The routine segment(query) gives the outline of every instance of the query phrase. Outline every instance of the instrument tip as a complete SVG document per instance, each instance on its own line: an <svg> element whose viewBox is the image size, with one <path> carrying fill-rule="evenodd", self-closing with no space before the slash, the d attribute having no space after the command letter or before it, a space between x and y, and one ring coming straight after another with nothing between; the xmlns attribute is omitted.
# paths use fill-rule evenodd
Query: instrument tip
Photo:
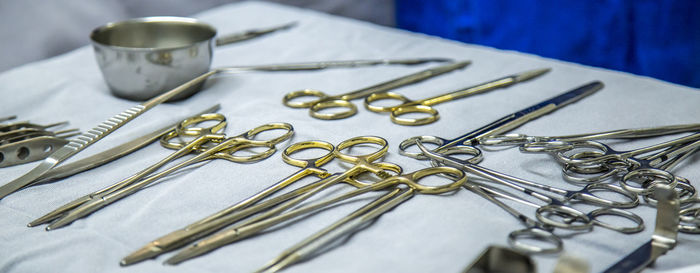
<svg viewBox="0 0 700 273"><path fill-rule="evenodd" d="M196 248L188 248L178 253L165 261L164 260L164 264L169 265L177 265L185 261L200 255L199 250L198 252Z"/></svg>
<svg viewBox="0 0 700 273"><path fill-rule="evenodd" d="M550 71L552 69L550 68L544 68L542 69L536 69L523 72L515 75L515 78L516 82L523 82L542 75Z"/></svg>
<svg viewBox="0 0 700 273"><path fill-rule="evenodd" d="M120 266L126 266L134 264L143 261L147 259L156 257L162 252L160 248L155 247L149 244L137 250L125 257L120 261Z"/></svg>

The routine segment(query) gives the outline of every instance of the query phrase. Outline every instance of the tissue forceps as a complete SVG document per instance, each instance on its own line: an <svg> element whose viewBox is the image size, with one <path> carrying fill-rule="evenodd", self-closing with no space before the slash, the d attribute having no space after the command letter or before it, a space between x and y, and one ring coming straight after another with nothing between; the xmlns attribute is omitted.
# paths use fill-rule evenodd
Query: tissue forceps
<svg viewBox="0 0 700 273"><path fill-rule="evenodd" d="M423 143L431 143L440 146L434 150L438 152L449 147L457 145L477 145L486 137L509 131L522 125L532 120L549 113L594 93L602 88L603 84L599 81L595 81L581 86L529 107L503 117L493 122L457 138L450 140L434 136L422 136L412 137L403 141L399 146L399 153L409 157L422 160L426 159L421 152L412 152L406 150L414 145L418 139Z"/></svg>
<svg viewBox="0 0 700 273"><path fill-rule="evenodd" d="M287 106L293 108L309 108L309 114L315 118L327 120L332 120L346 118L351 116L357 113L357 107L349 101L368 96L375 93L381 92L420 82L427 79L458 69L464 68L471 63L469 60L456 63L452 63L414 73L347 93L330 96L318 90L308 89L290 92L283 97L283 103ZM342 108L347 110L341 112L327 113L321 111L331 108ZM301 97L315 97L316 99L309 101L292 101Z"/></svg>
<svg viewBox="0 0 700 273"><path fill-rule="evenodd" d="M0 187L0 199L21 189L36 181L57 165L83 150L150 109L202 83L210 77L220 73L237 73L258 71L263 72L286 71L304 71L321 70L331 68L345 68L380 65L414 65L432 62L445 62L450 60L443 58L413 58L407 59L357 60L314 62L300 63L223 67L214 69L199 76L175 88L149 100L126 110L106 120L95 127L72 140L63 147L57 150L33 169L25 174Z"/></svg>
<svg viewBox="0 0 700 273"><path fill-rule="evenodd" d="M329 177L330 173L321 167L334 158L333 154L334 146L328 142L320 141L306 141L293 144L285 149L282 153L282 157L284 162L294 166L301 167L301 169L260 192L235 204L225 209L189 225L182 229L177 230L159 238L151 242L124 258L120 263L122 266L133 264L159 255L173 250L222 228L236 221L243 217L230 217L234 213L249 207L273 193L309 175L315 175L321 178ZM293 158L293 154L306 150L312 149L321 149L328 152L312 158L304 159ZM282 200L292 199L290 195L282 196ZM301 191L307 191L310 189L304 186ZM300 194L296 190L292 193Z"/></svg>
<svg viewBox="0 0 700 273"><path fill-rule="evenodd" d="M488 137L481 141L481 145L492 146L503 146L507 145L522 146L522 151L533 152L539 152L541 151L554 152L561 150L566 150L571 148L570 142L605 139L629 139L650 137L667 135L688 132L695 132L700 130L700 124L697 123L693 124L686 124L663 126L641 128L629 129L623 129L592 133L557 136L532 136L521 134L512 134L496 135Z"/></svg>
<svg viewBox="0 0 700 273"><path fill-rule="evenodd" d="M431 167L407 174L395 176L357 190L349 192L325 202L318 202L325 206L342 200L346 197L353 196L369 191L393 189L393 190L375 200L318 232L313 234L285 251L256 272L276 272L297 262L311 255L346 233L354 231L368 222L380 216L387 211L397 206L417 194L441 194L458 190L461 186L466 184L467 178L463 172L455 168L449 167ZM421 178L436 175L449 179L449 183L436 186L427 186L419 183ZM265 226L266 223L254 223L251 228L257 225ZM402 190L398 185L405 185L408 189ZM309 205L287 214L313 206ZM241 231L249 227L241 227ZM386 201L389 197L394 199Z"/></svg>
<svg viewBox="0 0 700 273"><path fill-rule="evenodd" d="M204 115L197 118L186 120L172 133L164 136L166 142L173 137L191 134L198 132L205 132L200 136L169 156L143 171L96 194L92 194L70 203L56 211L52 212L41 218L34 221L29 225L36 225L58 217L59 219L47 226L48 231L68 224L127 196L134 193L167 175L186 166L208 160L219 159L224 159L234 162L252 162L261 160L268 157L274 153L276 144L289 138L294 133L291 125L284 123L272 123L263 125L237 136L226 138L225 135L209 133L224 127L218 124L208 129L196 130L186 126L206 120L210 116ZM180 157L194 151L199 153L195 156L180 163L168 169L140 180L137 179L145 176L144 174L152 173L160 167ZM277 129L285 130L283 135L267 140L256 140L255 136L262 132ZM247 156L235 156L236 152L249 147L267 147L266 151ZM216 146L203 148L209 141L220 142ZM213 118L220 117L216 113ZM60 210L70 210L65 212Z"/></svg>
<svg viewBox="0 0 700 273"><path fill-rule="evenodd" d="M511 75L487 82L454 91L448 93L427 98L413 101L398 93L388 92L375 93L365 98L364 104L367 109L374 112L389 112L391 121L397 124L404 125L422 125L431 123L437 121L439 117L438 111L431 106L434 105L494 90L495 89L508 87L512 85L532 79L547 73L551 69L547 68L543 69L531 70ZM397 100L400 104L392 106L384 106L374 105L371 103L382 100ZM401 117L410 113L421 113L427 115L427 117L417 118L411 118Z"/></svg>
<svg viewBox="0 0 700 273"><path fill-rule="evenodd" d="M167 261L167 263L178 263L191 258L213 250L217 248L251 236L260 232L265 229L289 219L308 212L331 205L344 200L372 191L387 189L401 185L406 185L409 189L401 195L404 201L416 194L440 194L457 190L466 180L464 173L457 169L449 167L431 167L407 174L389 177L379 182L363 187L354 190L329 199L305 206L283 214L257 221L253 221L232 227L217 233L189 247ZM427 186L416 182L422 178L440 174L445 175L440 177L449 179L450 183L437 186ZM305 196L301 196L297 199L305 199ZM304 195L311 195L314 193L310 192Z"/></svg>
<svg viewBox="0 0 700 273"><path fill-rule="evenodd" d="M347 179L368 172L373 173L384 179L391 177L391 174L387 173L386 169L401 173L400 167L392 164L383 164L374 162L385 155L388 149L388 145L386 140L380 137L372 136L361 136L352 138L344 141L337 145L333 152L335 157L345 162L350 163L354 165L342 173L336 173L317 182L315 187L274 208L247 220L244 224L240 224L233 227L216 233L204 240L194 244L167 260L166 263L171 264L176 264L211 251L238 239L236 228L244 225L253 224L275 216L306 200L319 192ZM374 144L380 146L379 149L363 155L353 155L347 154L341 151L360 145L365 145L367 144ZM251 207L242 211L241 213L255 208Z"/></svg>

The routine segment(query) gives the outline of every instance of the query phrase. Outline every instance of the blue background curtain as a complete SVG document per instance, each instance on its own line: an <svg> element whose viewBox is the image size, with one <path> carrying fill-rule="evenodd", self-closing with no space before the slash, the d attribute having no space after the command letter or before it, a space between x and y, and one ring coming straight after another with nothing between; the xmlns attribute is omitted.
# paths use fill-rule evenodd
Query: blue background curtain
<svg viewBox="0 0 700 273"><path fill-rule="evenodd" d="M434 0L430 1L412 0L396 0L396 16L397 26L404 29L435 35L454 40L531 53L548 57L639 74L694 87L700 87L700 0L582 0L578 1L546 0Z"/></svg>

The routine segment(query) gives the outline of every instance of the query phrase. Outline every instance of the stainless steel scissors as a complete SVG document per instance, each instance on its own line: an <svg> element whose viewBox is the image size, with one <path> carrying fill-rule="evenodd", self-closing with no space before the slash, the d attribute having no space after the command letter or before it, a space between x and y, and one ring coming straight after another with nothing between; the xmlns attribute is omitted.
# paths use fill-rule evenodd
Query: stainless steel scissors
<svg viewBox="0 0 700 273"><path fill-rule="evenodd" d="M471 163L467 160L458 159L449 155L455 153L471 155L477 154L476 148L467 149L467 146L450 148L439 153L432 152L418 141L417 146L431 162L461 169L467 172L522 192L546 203L546 205L540 206L526 200L510 195L499 193L498 191L486 189L490 194L507 198L536 208L536 218L546 226L575 230L588 230L595 225L623 233L635 233L644 230L643 219L636 214L613 207L625 208L634 207L639 203L636 194L632 194L619 187L606 184L590 184L578 191L569 191L541 184L491 170ZM518 236L531 235L549 242L558 241L549 239L550 235L539 234L533 234L532 228L548 230L524 220L528 228L524 231L511 234L511 240ZM596 219L601 215L620 217L628 219L637 225L628 227L611 225ZM595 205L606 206L595 210L587 214L566 205L574 200ZM609 200L593 195L592 191L609 191L631 200L627 202ZM522 187L516 184L521 184L561 195L565 198L555 198L528 188ZM479 190L470 185L469 189L484 197L485 186L479 186ZM550 216L560 217L562 221L552 220ZM499 202L494 202L505 209L505 205ZM529 251L543 251L545 250L533 248ZM506 210L512 213L512 208ZM493 202L492 198L486 198ZM533 231L537 233L541 231Z"/></svg>
<svg viewBox="0 0 700 273"><path fill-rule="evenodd" d="M472 159L464 160L449 156L451 154L462 154L470 156L477 155L481 155L481 151L475 147L463 146L449 148L444 150L439 153L431 152L420 143L417 143L418 148L433 162L459 168L463 170L524 193L545 202L554 207L562 206L573 201L582 202L598 206L621 208L629 208L636 207L639 203L637 195L617 186L601 183L587 184L583 189L575 191L562 189L552 186L542 184L495 171L475 164ZM613 200L600 197L593 194L595 192L605 192L609 194L614 194L620 197ZM564 198L556 198L525 187L530 187L556 194ZM626 201L617 201L617 199L623 199Z"/></svg>
<svg viewBox="0 0 700 273"><path fill-rule="evenodd" d="M367 109L374 112L389 112L391 121L397 124L404 125L422 125L431 123L437 121L439 117L438 111L431 106L434 105L482 93L496 89L503 88L535 78L544 74L550 71L550 68L531 70L507 76L494 80L432 97L413 101L398 93L388 92L375 93L366 97L364 104ZM399 105L387 106L381 106L372 103L378 101L386 101L391 100L399 101ZM420 113L427 116L420 118L410 118L405 116L412 113Z"/></svg>
<svg viewBox="0 0 700 273"><path fill-rule="evenodd" d="M363 188L342 195L325 202L319 202L319 205L325 206L345 199L345 197L355 196L370 190L374 191L382 189L394 189L345 217L340 219L322 230L310 236L288 249L256 272L276 272L285 268L316 253L324 247L346 234L357 230L362 226L417 194L440 194L457 190L466 183L467 178L460 170L448 167L431 167L406 174L392 177ZM427 186L419 183L420 179L435 175L449 179L449 183L436 186ZM258 228L267 225L263 222L240 228ZM314 206L309 205L293 211L288 214ZM401 185L405 185L408 189L397 188Z"/></svg>
<svg viewBox="0 0 700 273"><path fill-rule="evenodd" d="M570 142L570 150L553 149L555 158L564 165L563 172L565 178L571 181L585 183L601 181L617 175L623 175L637 169L656 169L665 171L673 167L689 156L700 147L700 133L690 135L662 143L628 151L617 151L602 142L590 141ZM626 190L636 193L650 192L648 187L637 187L623 180L622 185ZM678 181L671 181L675 184ZM540 149L546 151L548 149Z"/></svg>
<svg viewBox="0 0 700 273"><path fill-rule="evenodd" d="M176 249L233 223L247 216L237 212L254 205L264 198L309 175L313 175L323 178L328 177L330 173L321 167L334 158L333 152L335 148L332 144L322 141L305 141L292 144L282 152L282 158L285 163L302 168L301 169L260 192L227 208L178 230L174 231L151 242L124 258L120 263L124 266L136 263ZM288 200L309 190L311 187L306 186L299 189L269 200L270 204ZM314 149L327 151L317 157L301 159L293 158L293 154ZM314 186L319 184L313 183L308 186ZM347 180L351 183L355 180Z"/></svg>
<svg viewBox="0 0 700 273"><path fill-rule="evenodd" d="M410 59L351 60L281 64L272 64L248 66L223 67L214 69L199 76L175 88L149 100L126 110L106 120L72 140L63 147L57 150L33 169L27 173L5 184L0 187L0 199L5 197L37 181L54 167L73 156L152 108L184 92L201 84L209 78L217 74L228 73L291 71L306 71L321 70L331 68L343 68L382 65L414 65L432 62L445 62L450 60L443 58L412 58Z"/></svg>
<svg viewBox="0 0 700 273"><path fill-rule="evenodd" d="M532 136L521 134L512 134L496 135L488 137L482 140L480 144L487 146L521 146L521 150L525 152L541 152L546 151L551 152L555 152L559 150L567 150L572 148L570 142L574 142L590 140L611 139L630 139L652 137L688 132L696 132L700 130L700 124L696 123L694 124L686 124L627 129L623 129L600 132L569 135L557 136Z"/></svg>
<svg viewBox="0 0 700 273"><path fill-rule="evenodd" d="M226 138L226 135L216 133L225 127L225 118L219 114L206 114L195 118L185 120L171 133L164 136L165 147L178 147L184 143L171 142L175 137L192 135L196 133L203 133L199 137L187 143L174 153L157 163L134 175L109 187L71 202L30 223L29 226L33 226L57 219L45 229L50 230L59 228L102 208L120 199L136 192L163 177L181 168L203 161L217 159L224 159L235 162L252 162L264 159L274 153L276 144L289 138L294 133L291 125L284 123L272 123L263 125L237 136ZM161 172L152 175L156 170L168 163L192 152L197 152L197 155ZM285 132L279 136L268 140L260 140L254 139L259 133L270 130L281 130ZM267 147L265 151L248 155L236 155L237 152L250 147ZM191 129L191 125L200 123L209 120L219 120L217 124L210 127ZM207 144L213 142L217 144L212 147L207 147Z"/></svg>
<svg viewBox="0 0 700 273"><path fill-rule="evenodd" d="M522 201L511 195L482 185L471 182L464 185L467 189L475 193L500 207L524 224L526 228L522 230L518 230L511 232L508 236L508 242L513 248L518 249L527 253L556 253L561 251L563 247L563 240L558 236L553 233L554 228L544 224L523 214L512 207L511 207L495 197L500 197L519 202ZM550 245L549 247L526 243L520 238L527 238ZM530 204L528 201L526 204Z"/></svg>
<svg viewBox="0 0 700 273"><path fill-rule="evenodd" d="M342 173L336 173L317 182L318 186L313 187L312 189L252 218L246 220L244 223L238 224L218 232L188 247L166 261L169 264L177 264L206 253L250 235L250 233L242 234L238 228L270 219L278 215L329 187L360 174L368 172L373 173L382 178L388 178L392 176L387 171L387 165L373 162L384 156L388 149L388 145L385 139L374 136L362 136L349 139L342 142L333 150L334 156L343 161L354 165ZM354 146L372 144L380 148L364 155L352 155L342 151L348 151ZM401 172L400 167L392 164L388 169L397 172ZM245 214L247 210L254 210L259 211L258 209L251 207L240 212Z"/></svg>
<svg viewBox="0 0 700 273"><path fill-rule="evenodd" d="M427 79L452 71L463 68L470 64L470 60L461 62L448 64L414 73L357 90L342 94L330 96L318 90L308 89L290 92L283 97L283 102L286 106L294 108L309 108L309 114L315 118L327 120L332 120L346 118L351 116L357 113L357 107L349 101L356 99L363 98L375 93L381 92L420 82ZM298 101L302 97L313 97L317 99L307 101ZM337 111L330 113L324 112L331 108L338 109L346 109L343 111Z"/></svg>
<svg viewBox="0 0 700 273"><path fill-rule="evenodd" d="M478 145L480 141L489 136L500 134L511 130L534 119L549 113L594 93L604 87L601 82L595 81L566 92L544 101L503 117L493 122L457 138L450 140L434 136L422 136L412 137L403 141L399 147L399 151L402 155L422 160L426 159L421 152L411 152L407 150L414 145L418 139L423 143L431 143L439 146L434 150L437 152L456 145Z"/></svg>

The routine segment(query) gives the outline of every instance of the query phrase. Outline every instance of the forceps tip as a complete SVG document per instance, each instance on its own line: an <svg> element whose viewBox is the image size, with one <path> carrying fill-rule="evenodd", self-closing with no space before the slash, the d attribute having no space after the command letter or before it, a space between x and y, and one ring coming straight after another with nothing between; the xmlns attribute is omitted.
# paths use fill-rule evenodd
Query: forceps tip
<svg viewBox="0 0 700 273"><path fill-rule="evenodd" d="M47 231L51 231L65 226L73 222L72 220L68 221L65 221L64 219L60 219L46 227L45 230Z"/></svg>
<svg viewBox="0 0 700 273"><path fill-rule="evenodd" d="M149 246L145 246L123 258L120 262L120 266L126 266L134 264L156 256L160 253L159 249L155 249Z"/></svg>
<svg viewBox="0 0 700 273"><path fill-rule="evenodd" d="M516 82L523 82L542 75L552 70L550 69L552 68L543 68L539 69L529 70L515 75L515 78Z"/></svg>
<svg viewBox="0 0 700 273"><path fill-rule="evenodd" d="M177 265L192 258L196 257L202 254L205 251L200 251L199 252L197 248L188 248L176 254L170 258L164 261L163 264L168 265Z"/></svg>

